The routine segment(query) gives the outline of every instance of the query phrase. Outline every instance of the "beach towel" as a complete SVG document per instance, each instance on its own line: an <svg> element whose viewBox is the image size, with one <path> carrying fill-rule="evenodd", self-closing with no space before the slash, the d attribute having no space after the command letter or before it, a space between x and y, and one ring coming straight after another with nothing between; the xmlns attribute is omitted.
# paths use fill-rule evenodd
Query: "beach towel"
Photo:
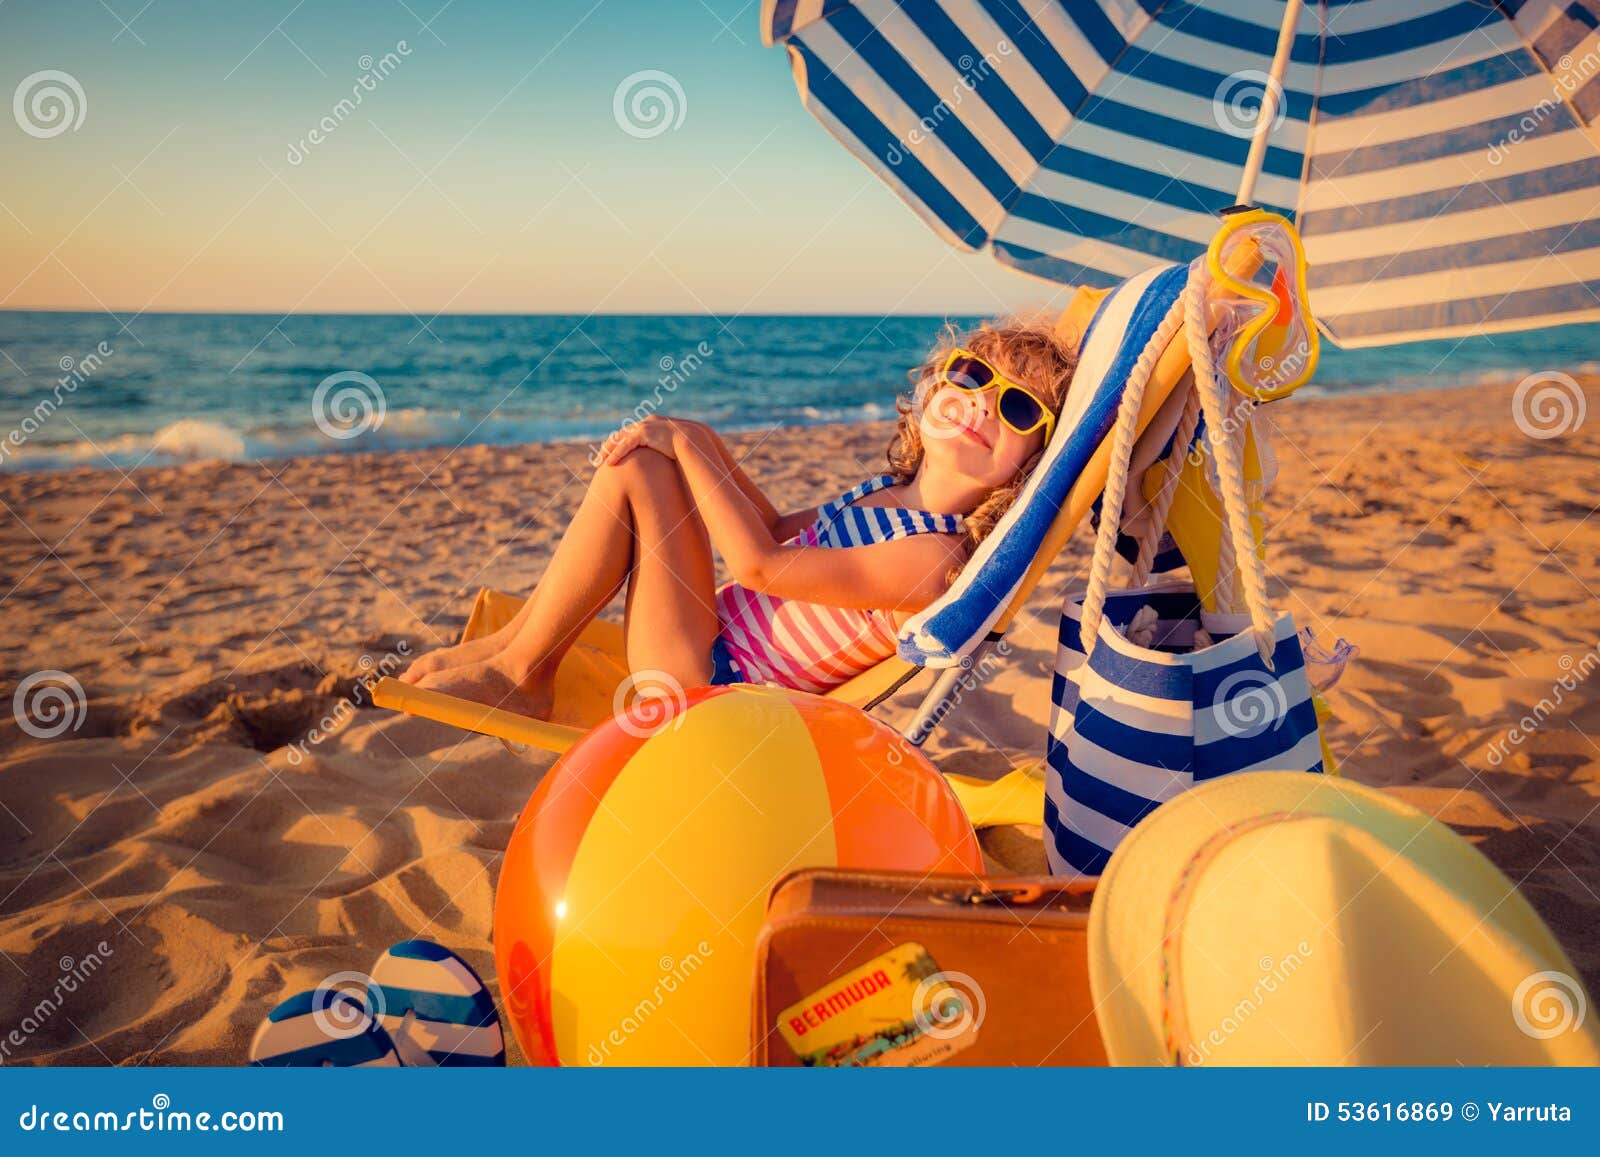
<svg viewBox="0 0 1600 1157"><path fill-rule="evenodd" d="M1077 369L1050 446L1018 496L944 595L901 626L897 649L904 660L934 669L957 666L988 635L1021 588L1064 501L1115 420L1131 373L1183 292L1188 270L1183 266L1158 266L1125 281L1103 299L1083 340Z"/></svg>

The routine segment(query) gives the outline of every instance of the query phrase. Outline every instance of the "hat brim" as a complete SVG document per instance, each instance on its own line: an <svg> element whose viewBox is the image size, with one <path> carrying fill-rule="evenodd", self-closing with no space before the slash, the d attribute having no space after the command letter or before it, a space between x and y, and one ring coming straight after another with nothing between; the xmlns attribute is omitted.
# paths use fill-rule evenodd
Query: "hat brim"
<svg viewBox="0 0 1600 1157"><path fill-rule="evenodd" d="M1369 870L1395 886L1384 891L1416 899L1387 910L1385 935L1403 952L1407 942L1448 934L1452 943L1471 941L1468 951L1478 971L1518 979L1549 968L1575 978L1575 971L1548 929L1508 879L1480 853L1448 827L1385 792L1334 777L1296 772L1249 772L1205 783L1160 806L1140 823L1114 853L1097 888L1089 926L1090 973L1099 1024L1112 1065L1160 1065L1182 1061L1171 1030L1179 994L1172 999L1168 965L1175 969L1174 896L1191 884L1198 865L1236 832L1257 832L1279 820L1326 819L1333 823L1307 826L1322 833L1346 831L1354 843L1377 849ZM1381 985L1374 970L1357 970L1342 992L1320 992L1317 1001L1278 1001L1268 1015L1283 1015L1291 1004L1303 1016L1348 1017L1350 1007L1392 994L1348 991L1354 984ZM1240 894L1237 905L1207 908L1208 932L1227 937L1234 928L1219 929L1219 910L1237 917L1239 935L1261 934L1263 917L1248 895ZM1576 1032L1545 1044L1552 1060L1600 1056L1592 1035ZM1346 902L1333 900L1336 890L1307 888L1306 904L1328 906L1327 921L1337 921ZM1512 994L1508 988L1493 1025L1504 1041ZM1536 1059L1542 1044L1521 1033L1511 1040L1522 1064L1532 1042ZM1301 1063L1349 1063L1345 1057L1308 1055ZM1234 1047L1230 1059L1251 1063L1248 1048ZM1572 978L1577 1003L1585 1002L1580 984Z"/></svg>

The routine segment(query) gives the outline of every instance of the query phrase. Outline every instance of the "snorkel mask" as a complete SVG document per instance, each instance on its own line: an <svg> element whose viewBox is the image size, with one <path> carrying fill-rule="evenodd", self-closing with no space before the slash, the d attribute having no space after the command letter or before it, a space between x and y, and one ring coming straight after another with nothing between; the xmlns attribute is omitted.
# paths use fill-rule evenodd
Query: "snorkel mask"
<svg viewBox="0 0 1600 1157"><path fill-rule="evenodd" d="M1204 258L1210 281L1208 303L1212 325L1211 345L1215 358L1236 390L1255 401L1266 402L1286 396L1312 378L1319 358L1319 335L1308 304L1305 251L1293 226L1285 217L1256 208L1225 217ZM1230 260L1236 249L1250 243L1259 249L1259 261L1241 262ZM1255 268L1247 278L1229 272L1230 262L1236 268Z"/></svg>

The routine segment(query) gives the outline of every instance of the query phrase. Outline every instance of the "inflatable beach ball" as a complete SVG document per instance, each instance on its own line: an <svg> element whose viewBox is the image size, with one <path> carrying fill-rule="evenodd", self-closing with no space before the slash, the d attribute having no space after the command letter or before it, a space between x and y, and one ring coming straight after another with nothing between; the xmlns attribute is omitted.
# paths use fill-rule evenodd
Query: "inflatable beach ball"
<svg viewBox="0 0 1600 1157"><path fill-rule="evenodd" d="M525 1053L533 1063L580 1065L743 1064L748 1057L755 943L771 886L788 871L816 866L981 873L982 859L974 832L944 778L901 736L853 707L800 693L743 686L699 689L675 699L647 700L585 735L546 774L517 824L503 862L495 904L494 945L502 1002Z"/></svg>

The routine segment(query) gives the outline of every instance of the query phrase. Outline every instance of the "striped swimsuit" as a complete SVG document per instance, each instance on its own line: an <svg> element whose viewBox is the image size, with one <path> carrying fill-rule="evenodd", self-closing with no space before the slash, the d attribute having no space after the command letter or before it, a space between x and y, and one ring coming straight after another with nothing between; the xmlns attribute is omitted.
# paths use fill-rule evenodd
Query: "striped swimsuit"
<svg viewBox="0 0 1600 1157"><path fill-rule="evenodd" d="M719 645L728 654L740 678L749 683L774 683L797 691L822 692L843 683L896 652L895 624L889 611L839 608L773 596L729 582L718 590ZM805 547L844 548L880 543L924 533L960 534L963 522L962 516L892 508L853 505L861 498L896 482L892 475L883 475L866 481L820 509L813 524L789 542Z"/></svg>

